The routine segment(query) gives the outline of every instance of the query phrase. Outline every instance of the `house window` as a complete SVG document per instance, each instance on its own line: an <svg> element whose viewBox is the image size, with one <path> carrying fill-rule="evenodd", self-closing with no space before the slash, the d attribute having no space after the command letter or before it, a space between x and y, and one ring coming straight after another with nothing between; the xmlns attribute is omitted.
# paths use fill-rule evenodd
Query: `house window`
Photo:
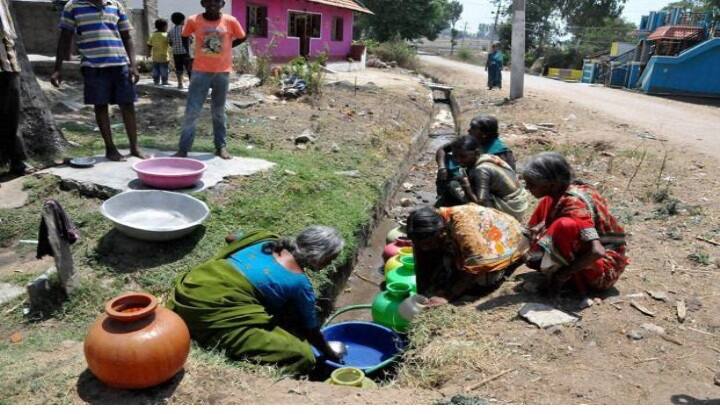
<svg viewBox="0 0 720 414"><path fill-rule="evenodd" d="M321 38L321 14L314 14L298 12L289 12L288 35L290 37L302 38L303 37L317 38L317 39Z"/></svg>
<svg viewBox="0 0 720 414"><path fill-rule="evenodd" d="M331 41L343 41L344 29L344 22L342 17L337 17L337 16L333 18L332 32Z"/></svg>
<svg viewBox="0 0 720 414"><path fill-rule="evenodd" d="M260 37L264 38L268 36L268 20L267 7L263 6L247 5L247 19L246 26L249 34L256 37Z"/></svg>

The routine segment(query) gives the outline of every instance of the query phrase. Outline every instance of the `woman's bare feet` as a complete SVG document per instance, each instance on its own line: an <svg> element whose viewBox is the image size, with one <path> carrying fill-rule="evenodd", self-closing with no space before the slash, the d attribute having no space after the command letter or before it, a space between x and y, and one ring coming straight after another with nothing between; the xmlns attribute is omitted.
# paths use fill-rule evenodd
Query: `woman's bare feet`
<svg viewBox="0 0 720 414"><path fill-rule="evenodd" d="M125 158L123 156L117 149L106 150L106 154L105 156L108 160L116 162L124 161Z"/></svg>
<svg viewBox="0 0 720 414"><path fill-rule="evenodd" d="M228 160L232 158L232 157L229 152L228 152L226 147L222 147L224 148L217 149L215 153L215 155L220 157L223 159Z"/></svg>

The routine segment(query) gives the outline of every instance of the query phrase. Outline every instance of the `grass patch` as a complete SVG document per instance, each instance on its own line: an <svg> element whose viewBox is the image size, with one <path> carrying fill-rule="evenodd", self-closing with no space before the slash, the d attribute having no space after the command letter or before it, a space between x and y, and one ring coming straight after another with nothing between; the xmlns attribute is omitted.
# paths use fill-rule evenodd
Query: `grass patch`
<svg viewBox="0 0 720 414"><path fill-rule="evenodd" d="M482 332L483 321L481 313L473 308L464 307L460 308L446 306L419 314L413 322L409 335L410 347L406 352L398 374L398 382L404 386L424 388L438 388L467 370L483 372L496 372L502 361L503 350L492 338L485 336Z"/></svg>
<svg viewBox="0 0 720 414"><path fill-rule="evenodd" d="M378 44L369 44L368 46L369 52L377 57L386 63L395 62L400 66L405 68L414 70L418 67L419 63L416 50L411 47L408 43L402 40L395 40Z"/></svg>

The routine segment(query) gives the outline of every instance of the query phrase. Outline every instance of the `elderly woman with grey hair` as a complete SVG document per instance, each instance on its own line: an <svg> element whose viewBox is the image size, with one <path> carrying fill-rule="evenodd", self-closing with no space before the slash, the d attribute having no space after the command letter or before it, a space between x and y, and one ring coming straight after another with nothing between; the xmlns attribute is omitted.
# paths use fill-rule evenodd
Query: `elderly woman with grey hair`
<svg viewBox="0 0 720 414"><path fill-rule="evenodd" d="M320 332L320 322L316 314L316 300L313 288L305 273L306 269L318 271L329 265L341 252L344 242L337 229L321 226L310 226L293 238L282 238L265 231L255 231L239 236L229 236L226 240L229 244L212 259L179 278L176 282L168 306L185 320L193 338L204 346L223 350L228 357L282 366L292 372L300 373L310 371L316 363L311 344L327 358L336 360L340 357L332 350ZM294 327L280 326L283 315L293 314L299 322Z"/></svg>
<svg viewBox="0 0 720 414"><path fill-rule="evenodd" d="M624 229L610 212L607 202L593 186L574 180L572 168L561 154L553 152L545 152L532 157L526 164L522 172L528 191L540 201L529 222L532 243L527 265L549 276L547 288L557 290L568 282L583 294L590 290L606 290L616 283L628 263L625 253L626 242Z"/></svg>

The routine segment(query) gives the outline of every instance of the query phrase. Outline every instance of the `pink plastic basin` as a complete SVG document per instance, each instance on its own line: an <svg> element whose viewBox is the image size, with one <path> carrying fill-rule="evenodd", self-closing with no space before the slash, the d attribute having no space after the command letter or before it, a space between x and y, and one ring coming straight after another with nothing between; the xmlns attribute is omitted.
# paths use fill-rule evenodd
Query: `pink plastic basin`
<svg viewBox="0 0 720 414"><path fill-rule="evenodd" d="M177 189L191 187L195 185L201 179L204 172L208 167L205 163L194 159L188 158L161 157L143 160L134 164L132 168L137 174L140 180L147 186L164 189Z"/></svg>

